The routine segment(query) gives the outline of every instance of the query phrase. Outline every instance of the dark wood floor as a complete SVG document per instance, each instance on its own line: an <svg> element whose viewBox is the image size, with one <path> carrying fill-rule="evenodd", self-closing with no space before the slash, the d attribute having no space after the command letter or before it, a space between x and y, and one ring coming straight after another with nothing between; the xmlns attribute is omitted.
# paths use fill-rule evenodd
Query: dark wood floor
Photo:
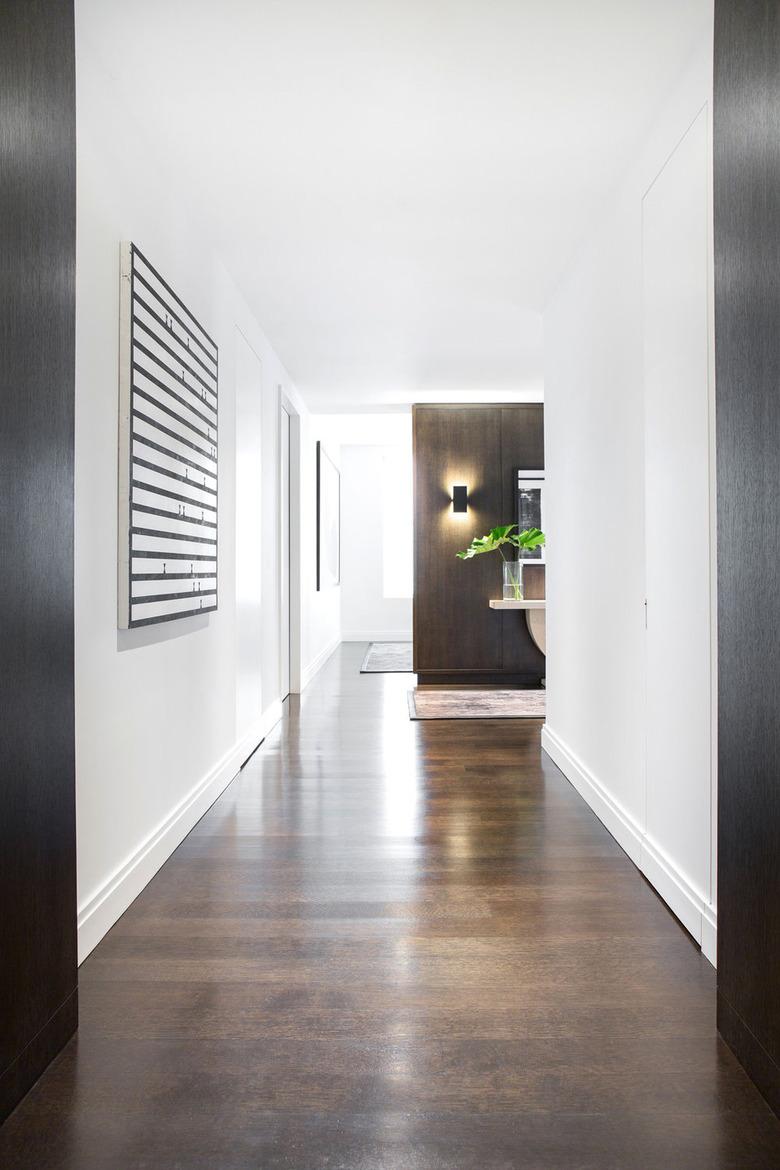
<svg viewBox="0 0 780 1170"><path fill-rule="evenodd" d="M365 647L355 644L338 652L250 763L81 968L81 1031L0 1132L0 1165L9 1170L485 1170L776 1170L780 1165L780 1126L715 1033L715 973L577 794L540 751L537 721L410 723L405 698L410 676L358 674Z"/></svg>

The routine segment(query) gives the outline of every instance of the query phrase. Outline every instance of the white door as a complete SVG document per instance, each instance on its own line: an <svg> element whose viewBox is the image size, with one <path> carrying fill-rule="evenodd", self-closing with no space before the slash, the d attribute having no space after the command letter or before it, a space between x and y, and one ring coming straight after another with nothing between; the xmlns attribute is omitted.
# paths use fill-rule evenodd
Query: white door
<svg viewBox="0 0 780 1170"><path fill-rule="evenodd" d="M709 127L706 107L689 129L646 194L643 203L643 255L645 372L645 511L647 625L647 792L646 829L649 858L643 868L654 866L654 885L675 873L689 897L680 898L672 883L662 891L691 933L701 941L704 920L690 905L713 901L711 831L713 788L712 715L711 568L709 242ZM656 841L664 841L664 853L653 849Z"/></svg>
<svg viewBox="0 0 780 1170"><path fill-rule="evenodd" d="M280 526L281 534L280 567L280 694L283 700L290 694L290 505L291 501L290 482L291 464L290 453L291 427L289 414L282 403L280 415L281 420L280 437Z"/></svg>

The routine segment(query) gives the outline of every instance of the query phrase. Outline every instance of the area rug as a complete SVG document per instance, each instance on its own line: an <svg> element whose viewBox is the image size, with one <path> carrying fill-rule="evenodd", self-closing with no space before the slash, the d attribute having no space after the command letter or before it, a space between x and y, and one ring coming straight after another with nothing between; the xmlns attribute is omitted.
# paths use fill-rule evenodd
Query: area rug
<svg viewBox="0 0 780 1170"><path fill-rule="evenodd" d="M409 712L411 720L440 719L500 719L523 718L544 719L546 694L544 690L477 690L417 688L408 693Z"/></svg>
<svg viewBox="0 0 780 1170"><path fill-rule="evenodd" d="M361 667L360 673L383 673L412 672L413 666L413 647L411 642L376 642L370 644Z"/></svg>

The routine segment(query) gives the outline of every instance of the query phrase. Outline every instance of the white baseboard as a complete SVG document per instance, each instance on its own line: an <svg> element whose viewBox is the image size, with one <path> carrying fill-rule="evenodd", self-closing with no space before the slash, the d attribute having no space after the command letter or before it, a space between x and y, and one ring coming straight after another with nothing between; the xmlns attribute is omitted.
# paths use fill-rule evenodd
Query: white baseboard
<svg viewBox="0 0 780 1170"><path fill-rule="evenodd" d="M702 912L702 927L701 950L704 955L715 968L717 964L717 916L716 911L709 903Z"/></svg>
<svg viewBox="0 0 780 1170"><path fill-rule="evenodd" d="M716 960L717 917L715 910L660 847L613 797L549 726L545 725L542 731L542 746L564 775L585 800L617 841L701 947L703 953L714 967Z"/></svg>
<svg viewBox="0 0 780 1170"><path fill-rule="evenodd" d="M342 639L339 635L330 643L306 666L301 670L301 692L308 686L318 672L325 664L341 643Z"/></svg>
<svg viewBox="0 0 780 1170"><path fill-rule="evenodd" d="M261 716L251 731L233 746L211 770L189 792L96 891L81 904L78 911L78 962L82 962L125 911L207 810L235 777L244 762L282 716L281 702L277 700Z"/></svg>
<svg viewBox="0 0 780 1170"><path fill-rule="evenodd" d="M705 956L715 967L717 924L716 911L712 906L650 836L646 834L643 840L640 869L690 933L700 945Z"/></svg>
<svg viewBox="0 0 780 1170"><path fill-rule="evenodd" d="M412 642L412 634L408 629L398 630L375 630L347 631L342 633L342 640L346 642Z"/></svg>
<svg viewBox="0 0 780 1170"><path fill-rule="evenodd" d="M642 829L630 814L615 800L586 767L568 748L545 723L542 732L542 746L573 786L582 796L636 865L640 867Z"/></svg>

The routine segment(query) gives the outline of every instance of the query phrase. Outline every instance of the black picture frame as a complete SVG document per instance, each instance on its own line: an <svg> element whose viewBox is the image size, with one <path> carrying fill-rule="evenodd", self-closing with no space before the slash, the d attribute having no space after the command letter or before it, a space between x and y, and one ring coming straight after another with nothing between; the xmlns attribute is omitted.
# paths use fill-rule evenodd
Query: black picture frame
<svg viewBox="0 0 780 1170"><path fill-rule="evenodd" d="M515 483L516 493L515 515L518 533L533 526L544 532L544 470L517 470ZM545 558L543 544L532 550L518 550L518 559L544 562Z"/></svg>

